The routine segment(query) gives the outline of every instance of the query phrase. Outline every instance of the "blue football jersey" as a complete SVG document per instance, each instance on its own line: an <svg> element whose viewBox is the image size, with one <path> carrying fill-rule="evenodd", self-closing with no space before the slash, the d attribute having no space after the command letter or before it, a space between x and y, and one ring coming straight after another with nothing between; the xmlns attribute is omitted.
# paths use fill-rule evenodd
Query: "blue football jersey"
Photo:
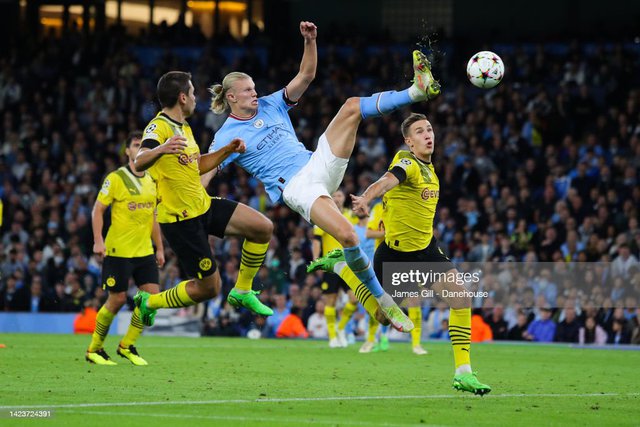
<svg viewBox="0 0 640 427"><path fill-rule="evenodd" d="M268 195L273 202L280 201L285 186L296 173L308 162L312 152L308 150L298 140L287 111L292 107L284 99L284 88L272 94L259 98L257 113L251 118L243 119L230 115L215 135L208 152L216 151L227 145L235 138L242 138L246 144L246 152L241 154L235 153L230 156L222 163L221 167L225 167L233 161L253 176L260 180L264 185Z"/></svg>

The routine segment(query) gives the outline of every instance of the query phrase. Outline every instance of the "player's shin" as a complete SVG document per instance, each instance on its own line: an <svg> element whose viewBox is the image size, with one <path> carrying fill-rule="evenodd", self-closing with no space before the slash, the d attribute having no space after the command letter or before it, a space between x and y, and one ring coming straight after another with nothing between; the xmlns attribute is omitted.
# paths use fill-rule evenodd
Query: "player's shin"
<svg viewBox="0 0 640 427"><path fill-rule="evenodd" d="M98 312L96 319L96 327L92 335L92 339L88 351L90 352L94 352L102 348L105 339L108 333L109 328L114 318L115 314L110 312L105 306L102 306Z"/></svg>
<svg viewBox="0 0 640 427"><path fill-rule="evenodd" d="M471 308L454 309L450 309L449 326L449 333L453 349L456 374L467 373L471 372L470 359L471 327Z"/></svg>
<svg viewBox="0 0 640 427"><path fill-rule="evenodd" d="M177 308L190 306L196 304L187 291L187 286L191 280L184 280L174 287L165 291L155 294L149 295L147 303L147 307L151 309L168 308Z"/></svg>
<svg viewBox="0 0 640 427"><path fill-rule="evenodd" d="M120 344L121 347L126 348L132 345L136 342L143 330L144 326L140 318L140 311L137 306L133 311L129 327Z"/></svg>

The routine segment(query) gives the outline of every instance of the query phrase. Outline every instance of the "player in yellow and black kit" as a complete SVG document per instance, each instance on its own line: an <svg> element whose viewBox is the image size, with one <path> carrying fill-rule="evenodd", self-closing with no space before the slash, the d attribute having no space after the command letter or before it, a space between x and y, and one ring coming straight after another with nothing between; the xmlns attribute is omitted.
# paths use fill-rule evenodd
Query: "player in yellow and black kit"
<svg viewBox="0 0 640 427"><path fill-rule="evenodd" d="M348 284L339 276L332 272L325 272L323 278L322 288L325 305L324 313L327 324L329 340L329 346L332 348L347 347L348 343L346 337L345 328L349 320L358 308L358 301ZM315 239L312 248L314 259L319 257L320 255L325 256L333 250L342 248L339 242L333 237L318 226L314 226L314 233ZM351 223L356 223L358 219L352 215L349 209L344 209L345 196L342 190L338 190L331 195L338 208ZM347 293L349 301L343 309L340 322L336 331L336 304L338 293L340 289Z"/></svg>
<svg viewBox="0 0 640 427"><path fill-rule="evenodd" d="M374 271L382 282L382 265L386 262L430 262L434 270L447 273L446 277L456 277L456 268L440 249L433 235L433 222L439 197L439 181L431 160L435 143L435 135L431 124L423 114L412 114L401 124L402 135L411 151L401 151L396 154L387 172L360 196L352 196L352 208L358 216L369 214L369 203L383 195L383 221L385 233L385 240L376 251L374 259ZM449 332L453 348L456 371L454 376L453 385L456 389L482 395L491 391L490 387L478 381L470 366L471 311L471 299L463 296L445 298L450 306L450 321ZM335 269L345 255L335 252L321 259L314 261L314 265L321 265L324 270ZM433 289L441 293L442 290L457 291L458 296L461 289L455 282L440 282L432 285Z"/></svg>
<svg viewBox="0 0 640 427"><path fill-rule="evenodd" d="M155 295L140 291L134 299L140 310L143 323L151 326L158 308L175 308L189 306L215 297L220 290L221 281L208 240L208 235L246 237L242 250L240 270L235 288L229 293L228 300L233 306L244 306L261 315L271 315L273 311L259 301L251 287L255 275L264 260L274 226L265 216L243 204L220 198L211 198L201 183L199 176L215 169L231 154L245 152L245 146L243 140L235 139L221 150L202 155L186 120L194 112L196 104L193 86L190 73L172 71L162 76L158 82L157 95L163 110L144 129L142 147L135 161L137 170L148 170L157 183L159 200L157 218L164 235L176 254L185 272L191 279L181 282L173 288Z"/></svg>
<svg viewBox="0 0 640 427"><path fill-rule="evenodd" d="M107 300L98 313L96 320L96 327L86 354L86 361L101 365L115 365L103 348L103 344L114 317L125 303L130 278L133 277L136 286L145 291L154 294L159 292L158 267L164 265L164 251L159 226L155 220L156 198L156 186L149 174L134 170L134 160L141 146L142 132L132 132L126 141L126 153L129 159L128 164L110 173L105 179L92 211L92 225L94 236L94 253L104 257L102 272L102 285L109 293ZM117 350L119 355L129 360L135 365L147 365L146 361L138 354L134 345L143 328L138 307L133 312L130 325ZM111 223L105 241L102 236L104 212L111 205ZM157 245L155 258L151 240Z"/></svg>

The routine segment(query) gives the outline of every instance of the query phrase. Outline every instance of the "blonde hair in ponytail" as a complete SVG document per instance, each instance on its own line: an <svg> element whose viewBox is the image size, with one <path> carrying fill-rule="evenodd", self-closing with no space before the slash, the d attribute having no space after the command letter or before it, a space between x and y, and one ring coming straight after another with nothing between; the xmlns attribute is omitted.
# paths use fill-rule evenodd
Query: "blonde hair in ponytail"
<svg viewBox="0 0 640 427"><path fill-rule="evenodd" d="M226 96L227 92L236 80L247 79L251 78L248 74L241 72L231 72L225 76L221 84L216 84L210 87L209 91L212 95L212 99L210 109L216 114L221 114L230 109Z"/></svg>

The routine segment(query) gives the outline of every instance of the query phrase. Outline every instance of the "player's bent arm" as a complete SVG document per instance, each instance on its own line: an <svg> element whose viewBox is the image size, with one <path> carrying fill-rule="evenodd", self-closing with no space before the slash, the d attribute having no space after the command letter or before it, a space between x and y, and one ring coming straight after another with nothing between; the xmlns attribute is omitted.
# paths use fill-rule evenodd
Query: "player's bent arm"
<svg viewBox="0 0 640 427"><path fill-rule="evenodd" d="M246 150L246 146L243 140L235 137L230 143L215 151L200 156L198 164L201 176L215 169L220 165L231 155L235 153L244 153Z"/></svg>
<svg viewBox="0 0 640 427"><path fill-rule="evenodd" d="M103 224L104 226L104 220L103 216L107 208L107 206L100 202L101 201L96 200L92 212L92 228L94 240L94 253L105 255L106 247L105 249L104 240L102 234Z"/></svg>
<svg viewBox="0 0 640 427"><path fill-rule="evenodd" d="M381 197L396 186L400 184L400 180L394 174L390 172L386 172L380 179L369 186L361 196L367 204L368 204L375 199Z"/></svg>
<svg viewBox="0 0 640 427"><path fill-rule="evenodd" d="M150 139L143 140L142 147L138 153L134 162L137 171L142 171L146 170L150 167L164 154L177 154L182 152L187 147L186 138L180 135L174 135L163 144L159 144L156 140Z"/></svg>
<svg viewBox="0 0 640 427"><path fill-rule="evenodd" d="M315 77L317 66L317 43L316 45L317 30L316 26L310 22L300 22L300 31L304 38L304 51L300 65L300 69L298 73L286 87L286 95L289 100L296 103L302 96L309 86Z"/></svg>
<svg viewBox="0 0 640 427"><path fill-rule="evenodd" d="M219 169L215 168L210 171L200 175L200 180L203 187L207 188L212 179L216 176Z"/></svg>

